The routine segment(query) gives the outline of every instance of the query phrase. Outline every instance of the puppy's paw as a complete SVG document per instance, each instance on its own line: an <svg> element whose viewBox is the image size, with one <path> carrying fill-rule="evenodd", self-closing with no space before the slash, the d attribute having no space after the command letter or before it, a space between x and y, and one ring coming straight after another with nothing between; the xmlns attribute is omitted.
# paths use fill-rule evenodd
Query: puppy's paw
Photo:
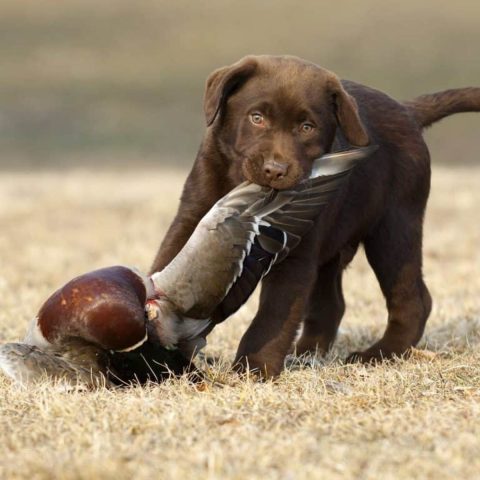
<svg viewBox="0 0 480 480"><path fill-rule="evenodd" d="M283 368L283 364L278 366L270 363L259 361L251 357L241 357L233 363L232 369L240 375L249 377L259 381L273 379L279 376Z"/></svg>
<svg viewBox="0 0 480 480"><path fill-rule="evenodd" d="M293 349L291 353L295 353L297 356L308 355L323 356L327 354L333 341L322 336L308 337L301 336Z"/></svg>
<svg viewBox="0 0 480 480"><path fill-rule="evenodd" d="M400 352L393 351L388 349L375 347L373 347L362 352L354 352L346 358L345 363L360 363L374 365L382 363L394 361L399 359L408 357L411 353L411 349Z"/></svg>

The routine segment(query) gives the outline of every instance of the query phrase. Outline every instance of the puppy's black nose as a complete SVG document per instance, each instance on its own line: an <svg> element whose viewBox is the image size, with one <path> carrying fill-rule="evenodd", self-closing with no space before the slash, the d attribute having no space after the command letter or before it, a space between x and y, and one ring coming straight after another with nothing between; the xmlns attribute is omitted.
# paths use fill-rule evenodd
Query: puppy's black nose
<svg viewBox="0 0 480 480"><path fill-rule="evenodd" d="M263 170L265 177L270 181L283 179L287 175L288 169L288 164L278 162L274 160L267 160L263 166Z"/></svg>

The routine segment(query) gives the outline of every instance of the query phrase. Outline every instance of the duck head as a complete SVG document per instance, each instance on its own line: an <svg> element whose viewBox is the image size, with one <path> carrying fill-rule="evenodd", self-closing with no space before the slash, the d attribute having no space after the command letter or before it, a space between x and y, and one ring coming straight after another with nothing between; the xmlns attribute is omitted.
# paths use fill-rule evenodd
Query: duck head
<svg viewBox="0 0 480 480"><path fill-rule="evenodd" d="M75 278L51 295L42 306L32 323L25 339L26 343L40 347L58 345L70 338L79 338L96 345L106 350L120 351L131 350L142 344L147 338L145 303L154 290L151 280L133 269L121 266L114 266L93 271Z"/></svg>

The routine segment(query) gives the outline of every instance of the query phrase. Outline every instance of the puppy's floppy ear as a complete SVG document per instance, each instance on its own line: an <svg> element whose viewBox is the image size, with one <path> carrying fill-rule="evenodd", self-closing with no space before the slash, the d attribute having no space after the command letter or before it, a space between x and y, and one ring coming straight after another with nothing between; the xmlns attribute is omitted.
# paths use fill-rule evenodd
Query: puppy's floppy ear
<svg viewBox="0 0 480 480"><path fill-rule="evenodd" d="M358 113L358 107L355 99L346 92L336 75L330 73L327 82L327 86L328 92L332 99L336 117L340 127L347 140L354 146L365 146L369 144L369 137L361 120Z"/></svg>
<svg viewBox="0 0 480 480"><path fill-rule="evenodd" d="M207 79L204 101L204 109L207 126L212 125L224 106L228 97L234 90L251 76L257 67L257 61L253 56L249 56L232 65L215 70Z"/></svg>

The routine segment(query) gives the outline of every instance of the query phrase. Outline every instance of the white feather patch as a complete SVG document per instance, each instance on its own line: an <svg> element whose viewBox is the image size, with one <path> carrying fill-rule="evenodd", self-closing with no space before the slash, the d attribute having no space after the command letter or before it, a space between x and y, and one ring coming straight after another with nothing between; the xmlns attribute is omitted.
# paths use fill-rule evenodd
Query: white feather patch
<svg viewBox="0 0 480 480"><path fill-rule="evenodd" d="M48 348L53 345L44 337L42 333L38 322L39 318L35 317L30 323L25 337L23 342L29 345L36 346L41 349L44 348Z"/></svg>

